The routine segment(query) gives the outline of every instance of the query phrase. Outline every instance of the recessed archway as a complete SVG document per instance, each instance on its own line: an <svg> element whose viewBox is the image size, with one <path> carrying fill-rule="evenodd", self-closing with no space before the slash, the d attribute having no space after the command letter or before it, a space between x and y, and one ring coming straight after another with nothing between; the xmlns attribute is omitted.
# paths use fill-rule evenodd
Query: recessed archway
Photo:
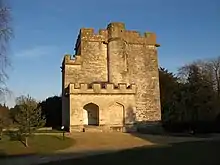
<svg viewBox="0 0 220 165"><path fill-rule="evenodd" d="M112 125L123 125L124 123L124 106L121 104L116 102L114 103L108 107L109 115L109 120L110 118L109 123Z"/></svg>
<svg viewBox="0 0 220 165"><path fill-rule="evenodd" d="M93 103L90 103L86 104L83 108L83 117L84 125L99 125L99 106Z"/></svg>

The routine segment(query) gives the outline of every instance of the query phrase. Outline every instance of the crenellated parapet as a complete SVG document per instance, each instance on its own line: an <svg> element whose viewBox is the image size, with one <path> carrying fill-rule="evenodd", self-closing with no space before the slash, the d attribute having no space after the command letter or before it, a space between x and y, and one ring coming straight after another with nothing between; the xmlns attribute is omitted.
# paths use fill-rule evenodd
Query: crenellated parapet
<svg viewBox="0 0 220 165"><path fill-rule="evenodd" d="M126 30L125 24L120 22L112 22L107 26L108 34L108 41L120 39L124 40L126 43L131 44L142 44L158 46L160 45L156 43L156 34L151 32L145 32L144 35L141 35L138 31L130 30Z"/></svg>
<svg viewBox="0 0 220 165"><path fill-rule="evenodd" d="M79 32L78 40L83 41L88 41L92 42L92 41L96 42L99 41L101 42L107 40L108 32L106 29L101 29L97 32L99 33L95 33L93 28L84 28L80 29L80 34Z"/></svg>
<svg viewBox="0 0 220 165"><path fill-rule="evenodd" d="M75 46L75 50L79 50L78 49L80 46L82 41L97 42L107 42L108 38L108 31L105 29L100 29L96 34L93 28L81 28L78 36L76 42Z"/></svg>
<svg viewBox="0 0 220 165"><path fill-rule="evenodd" d="M97 34L93 28L84 28L80 29L80 33L79 33L77 41L75 47L78 48L81 42L81 41L98 42L102 42L107 43L113 40L118 40L116 39L124 40L126 43L131 44L141 44L152 45L158 47L159 45L156 41L156 34L151 32L146 32L142 35L137 31L130 30L126 30L125 24L120 22L115 22L108 24L107 29L100 29Z"/></svg>
<svg viewBox="0 0 220 165"><path fill-rule="evenodd" d="M158 43L157 45L156 38L156 34L151 32L145 32L142 36L139 32L135 31L125 31L124 38L127 42L127 43L134 44L141 44L152 45L158 47L159 45Z"/></svg>
<svg viewBox="0 0 220 165"><path fill-rule="evenodd" d="M63 65L67 65L65 64L72 65L81 65L81 56L79 55L74 55L74 56L67 54L66 56L65 54L63 61Z"/></svg>
<svg viewBox="0 0 220 165"><path fill-rule="evenodd" d="M76 84L69 84L69 91L68 89L69 94L135 94L136 92L136 85L133 84L129 85L125 83L118 84L116 87L114 84L108 83L104 84L104 86L100 83L93 83L92 85L90 84L82 83L78 85Z"/></svg>

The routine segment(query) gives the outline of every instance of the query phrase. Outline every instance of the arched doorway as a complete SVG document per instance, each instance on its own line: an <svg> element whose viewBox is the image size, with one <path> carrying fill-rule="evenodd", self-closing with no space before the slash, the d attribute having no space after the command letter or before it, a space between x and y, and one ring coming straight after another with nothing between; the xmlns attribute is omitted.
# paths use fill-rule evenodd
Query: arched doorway
<svg viewBox="0 0 220 165"><path fill-rule="evenodd" d="M90 104L86 104L83 108L83 117L84 125L99 125L99 106L93 103L88 103Z"/></svg>

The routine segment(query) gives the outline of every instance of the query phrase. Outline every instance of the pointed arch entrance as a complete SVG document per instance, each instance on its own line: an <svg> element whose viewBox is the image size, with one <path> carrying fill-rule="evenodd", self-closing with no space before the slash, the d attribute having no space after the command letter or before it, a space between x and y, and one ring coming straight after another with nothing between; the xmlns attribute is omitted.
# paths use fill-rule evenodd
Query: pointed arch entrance
<svg viewBox="0 0 220 165"><path fill-rule="evenodd" d="M83 111L83 121L84 125L99 125L99 106L93 103L89 103L85 105L84 104Z"/></svg>

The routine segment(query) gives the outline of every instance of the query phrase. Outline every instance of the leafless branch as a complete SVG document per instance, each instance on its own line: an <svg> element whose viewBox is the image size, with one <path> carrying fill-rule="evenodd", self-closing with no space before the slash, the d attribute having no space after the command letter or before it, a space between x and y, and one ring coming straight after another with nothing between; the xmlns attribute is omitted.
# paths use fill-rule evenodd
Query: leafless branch
<svg viewBox="0 0 220 165"><path fill-rule="evenodd" d="M0 100L6 94L10 93L9 89L6 86L6 81L8 78L8 76L6 70L9 65L10 67L10 60L8 52L9 46L9 42L13 35L12 29L10 26L11 19L10 10L8 6L6 5L5 1L1 0L0 1Z"/></svg>

